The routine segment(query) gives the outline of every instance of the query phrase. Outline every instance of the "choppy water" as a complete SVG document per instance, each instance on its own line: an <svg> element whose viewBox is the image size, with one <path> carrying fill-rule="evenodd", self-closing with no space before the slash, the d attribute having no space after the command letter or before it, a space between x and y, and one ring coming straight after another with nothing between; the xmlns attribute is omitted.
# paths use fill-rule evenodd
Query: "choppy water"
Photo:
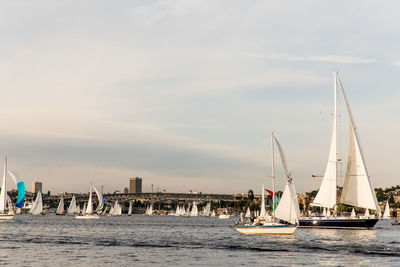
<svg viewBox="0 0 400 267"><path fill-rule="evenodd" d="M231 266L246 265L261 266L272 265L276 266L297 265L351 266L365 265L400 266L400 226L392 226L386 221L379 222L375 230L329 230L297 229L294 236L252 236L240 235L234 229L229 227L236 219L222 220L215 218L196 217L188 218L169 216L144 216L140 215L116 217L101 216L100 220L90 221L77 220L72 217L50 215L34 217L29 215L19 215L12 221L0 223L0 265L37 266L145 266Z"/></svg>

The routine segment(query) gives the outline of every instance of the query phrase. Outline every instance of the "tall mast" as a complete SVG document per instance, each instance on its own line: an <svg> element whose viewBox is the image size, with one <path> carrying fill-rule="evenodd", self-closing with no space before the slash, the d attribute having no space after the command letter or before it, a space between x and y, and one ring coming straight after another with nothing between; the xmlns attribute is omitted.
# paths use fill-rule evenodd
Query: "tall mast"
<svg viewBox="0 0 400 267"><path fill-rule="evenodd" d="M273 203L272 209L273 211L272 216L272 220L274 220L275 216L275 184L274 167L274 135L272 131L271 134L271 154L272 158L271 162L272 168L272 180L273 196L272 195Z"/></svg>
<svg viewBox="0 0 400 267"><path fill-rule="evenodd" d="M334 133L333 133L336 140L334 141L335 143L334 151L335 155L335 172L336 178L335 176L336 181L335 192L335 201L337 198L337 188L336 190L337 182L338 182L337 179L338 175L337 174L337 157L338 159L337 150L337 108L337 72L334 72L334 115L333 113L334 120L334 124L333 128ZM337 205L337 200L336 203Z"/></svg>

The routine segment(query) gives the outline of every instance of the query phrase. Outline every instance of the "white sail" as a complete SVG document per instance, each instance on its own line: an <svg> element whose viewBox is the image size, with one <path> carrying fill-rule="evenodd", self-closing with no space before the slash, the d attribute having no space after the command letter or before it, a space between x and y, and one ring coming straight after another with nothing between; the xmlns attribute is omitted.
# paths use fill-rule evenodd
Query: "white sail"
<svg viewBox="0 0 400 267"><path fill-rule="evenodd" d="M40 191L39 191L36 198L34 203L31 208L29 212L30 213L34 215L38 215L42 213L43 212L42 195Z"/></svg>
<svg viewBox="0 0 400 267"><path fill-rule="evenodd" d="M250 218L251 214L250 209L248 206L245 216L245 218Z"/></svg>
<svg viewBox="0 0 400 267"><path fill-rule="evenodd" d="M196 202L193 202L192 208L190 214L190 216L198 216L198 210Z"/></svg>
<svg viewBox="0 0 400 267"><path fill-rule="evenodd" d="M318 192L311 206L317 206L331 208L336 205L337 177L337 88L337 76L336 78L337 73L335 71L334 76L334 109L333 120L332 135L329 156L325 172Z"/></svg>
<svg viewBox="0 0 400 267"><path fill-rule="evenodd" d="M264 192L264 183L262 186L261 202L261 206L260 217L266 217L265 199Z"/></svg>
<svg viewBox="0 0 400 267"><path fill-rule="evenodd" d="M282 164L287 180L285 188L280 201L275 211L275 217L292 224L298 224L300 215L300 211L297 199L297 196L290 169L288 167L286 159L282 148L279 142L276 137L274 137L280 156Z"/></svg>
<svg viewBox="0 0 400 267"><path fill-rule="evenodd" d="M10 215L14 215L15 213L15 208L11 199L9 195L7 193L7 202L8 214Z"/></svg>
<svg viewBox="0 0 400 267"><path fill-rule="evenodd" d="M86 215L87 205L87 204L85 201L82 211L82 215Z"/></svg>
<svg viewBox="0 0 400 267"><path fill-rule="evenodd" d="M383 216L383 219L390 219L390 209L388 201L387 200Z"/></svg>
<svg viewBox="0 0 400 267"><path fill-rule="evenodd" d="M350 217L352 218L356 218L356 216L354 208L353 207L351 213Z"/></svg>
<svg viewBox="0 0 400 267"><path fill-rule="evenodd" d="M357 130L349 104L341 82L339 77L339 81L345 101L350 121L350 134L349 151L347 167L344 184L341 196L341 203L363 208L376 210L377 214L381 214L380 208L378 204L374 190L370 182L370 178L366 166Z"/></svg>
<svg viewBox="0 0 400 267"><path fill-rule="evenodd" d="M112 215L114 211L114 207L115 205L111 207L109 213L107 214L111 216ZM146 212L147 214L147 210L146 208Z"/></svg>
<svg viewBox="0 0 400 267"><path fill-rule="evenodd" d="M215 210L213 210L210 216L211 217L216 217L216 215Z"/></svg>
<svg viewBox="0 0 400 267"><path fill-rule="evenodd" d="M78 204L77 203L75 213L79 215L81 212L80 205Z"/></svg>
<svg viewBox="0 0 400 267"><path fill-rule="evenodd" d="M91 215L93 212L92 196L92 186L90 186L90 191L89 198L85 214Z"/></svg>
<svg viewBox="0 0 400 267"><path fill-rule="evenodd" d="M365 218L369 218L370 216L369 209L366 209L364 216Z"/></svg>
<svg viewBox="0 0 400 267"><path fill-rule="evenodd" d="M119 207L117 206L119 206L118 201L115 201L114 207L113 207L111 215L113 216L117 216L119 211Z"/></svg>
<svg viewBox="0 0 400 267"><path fill-rule="evenodd" d="M63 195L61 195L61 196L57 210L56 209L56 214L63 214L64 212L64 202Z"/></svg>
<svg viewBox="0 0 400 267"><path fill-rule="evenodd" d="M129 206L128 213L126 214L131 215L132 213L132 201L129 202Z"/></svg>
<svg viewBox="0 0 400 267"><path fill-rule="evenodd" d="M96 209L96 213L99 214L101 214L104 209L104 198L102 194L100 192L93 184L92 187L94 190L98 198L98 205Z"/></svg>
<svg viewBox="0 0 400 267"><path fill-rule="evenodd" d="M327 218L331 217L331 212L329 208L327 210L326 217L329 217Z"/></svg>
<svg viewBox="0 0 400 267"><path fill-rule="evenodd" d="M204 216L210 216L211 208L211 204L212 203L208 202L205 207L203 213Z"/></svg>
<svg viewBox="0 0 400 267"><path fill-rule="evenodd" d="M69 206L67 212L68 215L72 215L75 214L75 213L77 209L76 204L76 199L74 194L72 198Z"/></svg>
<svg viewBox="0 0 400 267"><path fill-rule="evenodd" d="M7 189L6 182L7 164L7 158L5 158L5 162L3 178L1 187L0 198L0 213L4 213L6 208L7 202L6 204L7 196Z"/></svg>

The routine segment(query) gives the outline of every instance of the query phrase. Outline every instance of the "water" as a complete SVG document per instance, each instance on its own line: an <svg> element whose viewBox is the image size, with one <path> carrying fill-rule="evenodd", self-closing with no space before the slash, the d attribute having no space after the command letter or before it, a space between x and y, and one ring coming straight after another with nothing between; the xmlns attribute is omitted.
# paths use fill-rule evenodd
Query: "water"
<svg viewBox="0 0 400 267"><path fill-rule="evenodd" d="M280 266L292 265L357 266L377 265L384 266L399 266L400 256L400 226L390 226L388 221L380 221L374 230L329 230L297 229L294 236L253 236L239 235L231 226L236 218L225 220L214 218L197 217L187 218L171 216L145 216L139 215L115 217L102 216L100 220L86 221L77 220L72 217L51 215L41 216L19 215L12 221L0 223L0 265L35 266L64 266L68 265L91 266L209 266L265 266L269 265Z"/></svg>

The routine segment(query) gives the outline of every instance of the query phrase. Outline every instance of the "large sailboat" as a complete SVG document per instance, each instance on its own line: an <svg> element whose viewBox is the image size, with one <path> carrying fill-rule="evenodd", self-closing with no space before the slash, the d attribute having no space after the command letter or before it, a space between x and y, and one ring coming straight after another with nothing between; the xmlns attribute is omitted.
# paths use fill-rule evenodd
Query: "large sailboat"
<svg viewBox="0 0 400 267"><path fill-rule="evenodd" d="M88 203L86 209L83 210L83 214L75 216L76 219L81 219L88 220L99 219L99 215L97 214L101 214L104 208L104 198L103 196L98 189L91 184L90 186L90 190ZM95 211L96 213L93 212L92 193L93 189L96 193L98 198L98 205Z"/></svg>
<svg viewBox="0 0 400 267"><path fill-rule="evenodd" d="M369 215L369 209L375 210L377 215L381 213L375 193L370 181L370 177L368 173L362 148L361 146L357 128L341 81L336 71L334 74L334 107L332 137L328 161L321 185L315 199L311 205L323 208L325 213L321 216L317 216L300 218L300 223L299 227L322 228L334 228L359 229L372 228L379 220L377 216ZM338 203L337 190L338 164L341 160L338 158L337 147L337 86L339 83L344 99L349 119L350 128L349 139L349 148L347 166L343 187L339 202ZM336 216L336 208L339 203L365 209L365 215L361 216L356 216L353 210L351 217Z"/></svg>
<svg viewBox="0 0 400 267"><path fill-rule="evenodd" d="M297 196L290 169L288 167L281 145L273 134L271 135L272 147L272 174L273 192L275 192L274 155L274 143L276 143L281 159L283 168L287 179L285 188L280 201L276 209L273 210L272 217L270 218L266 216L264 206L264 213L262 209L260 215L254 222L248 223L243 223L236 226L237 231L243 234L293 234L298 227L300 212L297 200ZM264 185L261 192L264 197Z"/></svg>

